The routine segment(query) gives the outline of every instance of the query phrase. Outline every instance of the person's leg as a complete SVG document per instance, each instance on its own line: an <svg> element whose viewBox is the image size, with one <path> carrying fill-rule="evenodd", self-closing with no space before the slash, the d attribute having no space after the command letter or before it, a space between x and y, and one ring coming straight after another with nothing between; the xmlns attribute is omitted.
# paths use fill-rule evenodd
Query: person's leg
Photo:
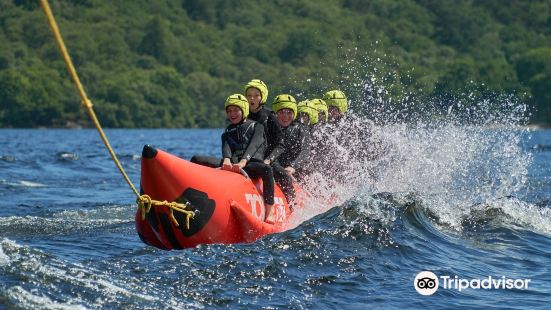
<svg viewBox="0 0 551 310"><path fill-rule="evenodd" d="M280 185L283 192L286 198L289 204L294 198L295 194L294 188L292 182L293 182L292 178L288 173L283 166L276 162L272 164L273 172L275 181Z"/></svg>
<svg viewBox="0 0 551 310"><path fill-rule="evenodd" d="M274 191L274 182L273 171L271 166L260 162L249 162L243 169L252 177L261 177L263 182L263 197L266 209L265 221L269 223L274 223L275 221L273 217Z"/></svg>
<svg viewBox="0 0 551 310"><path fill-rule="evenodd" d="M216 168L221 167L223 159L215 157L209 156L200 156L196 155L192 157L190 161L197 164L209 167Z"/></svg>
<svg viewBox="0 0 551 310"><path fill-rule="evenodd" d="M273 170L271 166L263 163L257 162L249 162L244 168L245 172L252 177L261 177L263 181L263 192L264 202L267 204L273 205L274 201L274 181Z"/></svg>

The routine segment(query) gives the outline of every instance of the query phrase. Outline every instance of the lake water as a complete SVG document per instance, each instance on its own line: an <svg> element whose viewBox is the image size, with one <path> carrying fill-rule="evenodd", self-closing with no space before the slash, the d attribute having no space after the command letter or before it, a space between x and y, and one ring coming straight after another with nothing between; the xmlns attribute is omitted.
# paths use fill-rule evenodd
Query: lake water
<svg viewBox="0 0 551 310"><path fill-rule="evenodd" d="M350 181L336 185L315 177L306 186L317 192L315 199L306 205L293 229L266 237L251 244L211 245L178 251L164 251L142 244L134 229L135 197L120 175L94 130L0 130L0 309L86 309L109 308L139 309L262 308L272 309L467 308L501 309L514 308L548 309L551 299L551 131L447 126L415 128L397 125L379 129L379 134L388 144L388 155L372 164L379 170L376 178L351 173ZM107 130L107 135L134 184L139 185L141 148L145 143L188 159L195 154L218 155L221 129L143 130ZM422 271L431 271L439 278L438 290L431 296L419 295L414 286L416 275ZM328 194L339 197L333 205L326 204Z"/></svg>

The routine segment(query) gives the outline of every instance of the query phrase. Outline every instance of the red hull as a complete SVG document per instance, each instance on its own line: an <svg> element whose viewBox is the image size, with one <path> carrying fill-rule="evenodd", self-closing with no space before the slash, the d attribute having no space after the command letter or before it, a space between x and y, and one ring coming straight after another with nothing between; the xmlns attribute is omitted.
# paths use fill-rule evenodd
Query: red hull
<svg viewBox="0 0 551 310"><path fill-rule="evenodd" d="M262 180L252 180L232 172L202 166L145 145L141 165L141 193L149 195L152 199L183 202L189 202L192 208L197 211L195 217L190 220L190 228L186 228L184 215L175 211L174 216L181 225L175 226L169 217L169 209L164 206L153 207L143 221L141 211L137 211L135 219L138 234L144 243L166 250L194 247L200 244L222 243L227 244L233 243L252 242L265 235L282 231L291 213L284 195L277 184L275 190L275 210L277 219L275 225L263 222L265 212L262 196Z"/></svg>

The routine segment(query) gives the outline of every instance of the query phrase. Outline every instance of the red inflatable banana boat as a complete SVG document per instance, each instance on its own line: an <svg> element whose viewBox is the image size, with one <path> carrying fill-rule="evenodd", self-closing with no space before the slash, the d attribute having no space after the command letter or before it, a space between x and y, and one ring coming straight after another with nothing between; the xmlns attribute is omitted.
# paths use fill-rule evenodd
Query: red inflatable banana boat
<svg viewBox="0 0 551 310"><path fill-rule="evenodd" d="M254 180L233 172L201 166L146 145L142 151L141 172L141 191L155 200L184 203L196 214L189 220L189 229L186 225L186 216L182 213L175 211L173 213L179 225L170 220L170 209L166 206L154 206L142 220L142 211L138 209L135 219L137 232L144 243L166 250L194 247L200 244L222 243L226 244L233 243L251 242L267 234L279 232L284 229L291 213L285 197L276 184L274 202L276 221L273 225L264 222L265 211L262 195L262 180Z"/></svg>

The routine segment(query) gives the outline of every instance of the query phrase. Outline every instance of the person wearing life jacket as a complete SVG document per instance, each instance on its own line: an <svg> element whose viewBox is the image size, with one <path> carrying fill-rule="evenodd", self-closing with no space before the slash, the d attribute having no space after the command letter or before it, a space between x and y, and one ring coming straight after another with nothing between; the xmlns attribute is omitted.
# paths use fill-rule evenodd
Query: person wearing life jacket
<svg viewBox="0 0 551 310"><path fill-rule="evenodd" d="M347 115L349 102L344 92L335 89L326 92L323 96L323 100L328 104L328 125L327 129L335 135L338 144L347 150L347 157L349 161L353 161L361 164L364 168L372 165L372 161L378 159L385 154L386 145L380 137L374 134L375 125L372 121L365 119L360 119L354 115ZM347 173L347 164L340 166L335 164L335 171L334 176L340 176L340 180L345 180ZM373 179L377 178L375 169L371 169L369 173ZM338 153L333 156L339 156Z"/></svg>
<svg viewBox="0 0 551 310"><path fill-rule="evenodd" d="M315 98L317 99L313 99L309 100L312 104L318 111L318 126L326 124L328 120L328 108L327 104L324 100Z"/></svg>
<svg viewBox="0 0 551 310"><path fill-rule="evenodd" d="M266 209L266 216L265 221L269 223L274 223L273 205L274 203L274 180L272 166L263 163L266 146L263 125L252 120L248 119L249 113L249 103L243 95L239 94L233 94L228 97L225 102L225 106L227 117L230 123L222 135L222 159L208 156L194 156L190 161L212 167L220 167L223 169L239 173L241 168L252 178L262 178L263 184L263 197Z"/></svg>
<svg viewBox="0 0 551 310"><path fill-rule="evenodd" d="M297 112L298 114L296 122L301 124L307 136L305 143L301 152L301 158L297 173L295 177L300 180L309 175L319 167L317 159L324 155L317 150L319 149L314 140L320 133L316 134L319 117L319 112L315 105L309 100L305 100L297 103Z"/></svg>
<svg viewBox="0 0 551 310"><path fill-rule="evenodd" d="M258 79L253 79L245 85L244 91L250 107L250 113L249 118L263 125L265 130L267 145L264 161L264 163L269 164L275 161L280 154L284 151L283 133L274 112L265 106L268 95L268 89L265 83Z"/></svg>
<svg viewBox="0 0 551 310"><path fill-rule="evenodd" d="M328 108L325 101L319 98L315 98L308 101L315 110L317 114L317 123L312 128L310 137L311 145L309 149L310 154L309 156L312 160L309 169L310 172L318 172L324 175L327 174L331 174L334 172L329 172L331 168L337 164L340 159L333 156L339 150L335 148L337 144L335 142L337 135L330 128L330 124L327 123L328 117Z"/></svg>
<svg viewBox="0 0 551 310"><path fill-rule="evenodd" d="M295 196L295 192L292 184L293 178L298 176L303 168L302 162L305 160L304 156L308 143L308 130L305 125L296 120L297 114L297 105L294 97L287 94L282 94L275 97L272 107L277 116L278 121L282 129L284 136L284 151L276 160L272 165L274 172L274 178L281 186L286 197L289 202L293 200Z"/></svg>
<svg viewBox="0 0 551 310"><path fill-rule="evenodd" d="M318 122L318 111L314 106L309 100L305 100L298 103L297 108L298 115L297 118L298 121L305 126L310 130L312 126L316 125Z"/></svg>
<svg viewBox="0 0 551 310"><path fill-rule="evenodd" d="M328 147L327 143L329 138L332 138L333 134L328 128L328 122L327 124L328 116L328 108L326 103L321 99L316 99L309 100L309 104L314 108L317 114L317 122L313 126L311 131L312 149L314 152L314 158L324 156L325 152L324 149Z"/></svg>
<svg viewBox="0 0 551 310"><path fill-rule="evenodd" d="M343 91L337 90L332 90L325 93L322 98L328 106L328 123L336 123L343 119L348 109L348 101Z"/></svg>

